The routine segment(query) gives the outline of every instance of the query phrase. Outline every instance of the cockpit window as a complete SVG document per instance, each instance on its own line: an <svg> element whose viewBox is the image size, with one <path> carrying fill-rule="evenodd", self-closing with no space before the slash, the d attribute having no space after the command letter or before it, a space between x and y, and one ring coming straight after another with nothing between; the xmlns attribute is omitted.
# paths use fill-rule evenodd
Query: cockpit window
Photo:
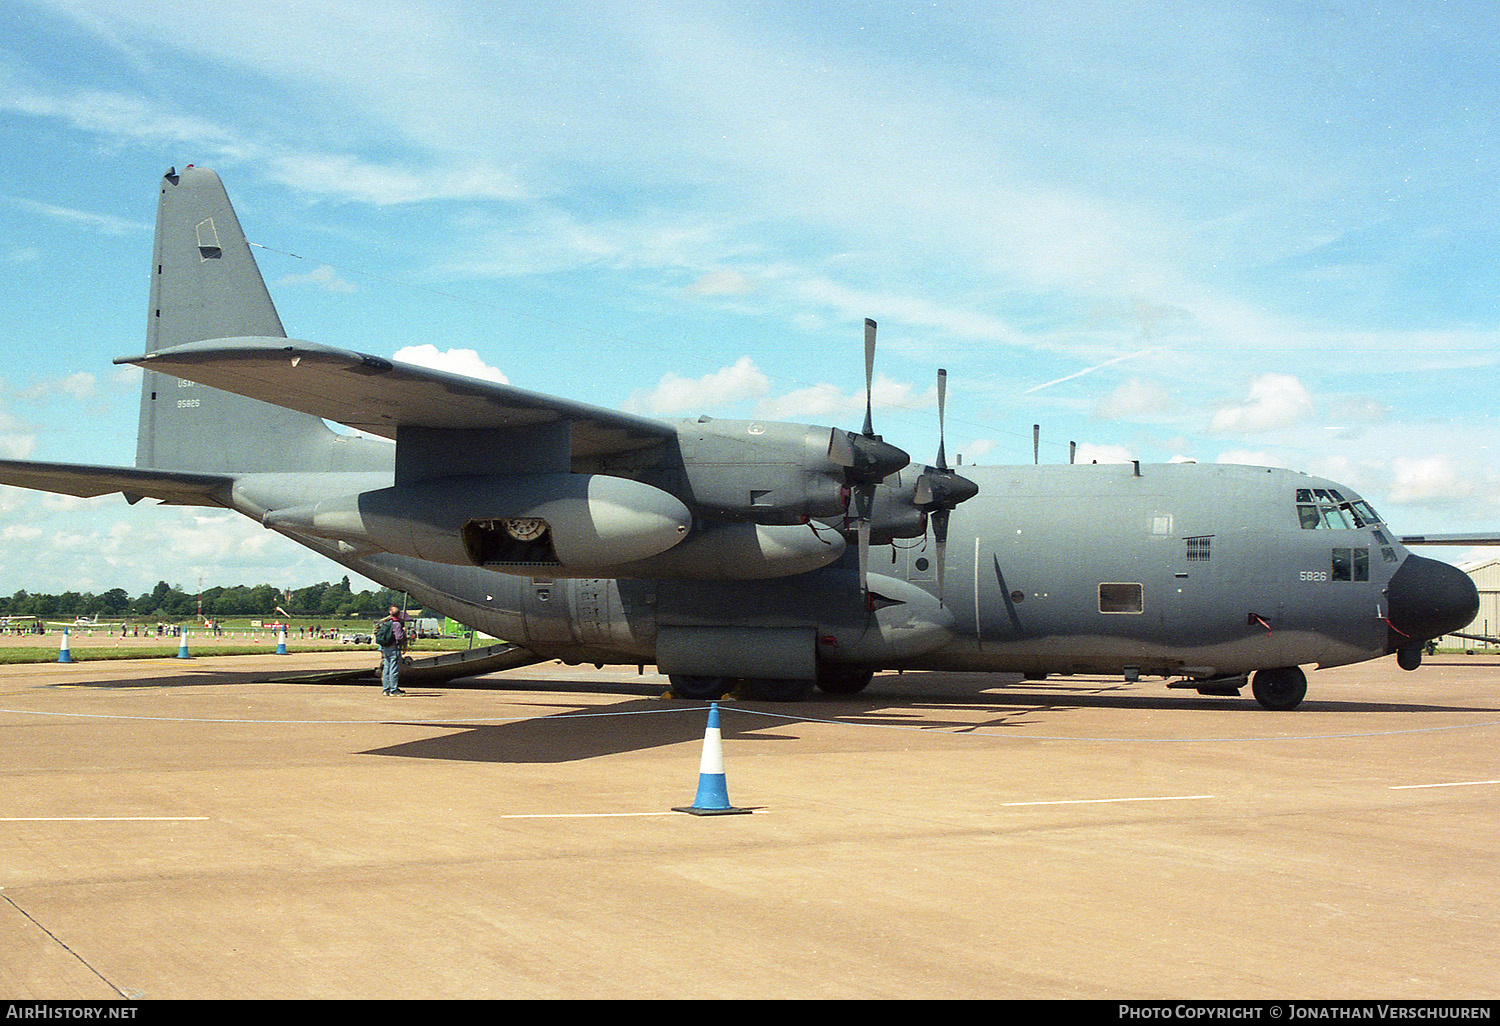
<svg viewBox="0 0 1500 1026"><path fill-rule="evenodd" d="M1322 526L1331 529L1346 529L1352 526L1339 508L1331 506L1320 506L1323 522Z"/></svg>
<svg viewBox="0 0 1500 1026"><path fill-rule="evenodd" d="M1300 527L1305 530L1322 529L1340 530L1373 527L1381 522L1380 517L1368 503L1356 497L1346 497L1334 489L1298 488L1296 492L1297 513Z"/></svg>

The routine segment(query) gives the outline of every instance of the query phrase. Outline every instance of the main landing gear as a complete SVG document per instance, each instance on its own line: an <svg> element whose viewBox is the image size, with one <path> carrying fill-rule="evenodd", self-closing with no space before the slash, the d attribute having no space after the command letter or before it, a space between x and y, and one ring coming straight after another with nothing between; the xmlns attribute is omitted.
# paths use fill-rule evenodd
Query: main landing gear
<svg viewBox="0 0 1500 1026"><path fill-rule="evenodd" d="M1297 666L1258 670L1254 675L1251 686L1253 695L1262 707L1271 710L1288 710L1296 708L1305 697L1307 684L1305 673Z"/></svg>

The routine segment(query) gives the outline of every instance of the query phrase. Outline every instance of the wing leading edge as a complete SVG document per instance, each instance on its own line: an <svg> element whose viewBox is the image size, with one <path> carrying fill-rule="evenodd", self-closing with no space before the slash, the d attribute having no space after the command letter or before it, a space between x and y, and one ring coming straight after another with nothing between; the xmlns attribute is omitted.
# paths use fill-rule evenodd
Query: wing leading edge
<svg viewBox="0 0 1500 1026"><path fill-rule="evenodd" d="M266 337L241 337L187 343L138 356L117 359L115 363L132 364L326 419L375 435L396 439L400 428L451 430L510 430L568 422L571 429L571 454L574 458L624 455L662 445L675 435L675 429L666 423L495 383L305 341Z"/></svg>

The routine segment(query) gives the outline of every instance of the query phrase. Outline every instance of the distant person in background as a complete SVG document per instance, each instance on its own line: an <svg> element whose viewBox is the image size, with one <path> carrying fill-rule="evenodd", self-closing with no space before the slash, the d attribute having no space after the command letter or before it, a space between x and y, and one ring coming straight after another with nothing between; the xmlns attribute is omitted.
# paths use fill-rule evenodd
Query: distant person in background
<svg viewBox="0 0 1500 1026"><path fill-rule="evenodd" d="M408 618L396 605L392 604L387 617L377 622L375 632L375 639L382 655L382 695L405 695L404 691L399 687L399 676L402 653L407 643L408 636L405 628Z"/></svg>

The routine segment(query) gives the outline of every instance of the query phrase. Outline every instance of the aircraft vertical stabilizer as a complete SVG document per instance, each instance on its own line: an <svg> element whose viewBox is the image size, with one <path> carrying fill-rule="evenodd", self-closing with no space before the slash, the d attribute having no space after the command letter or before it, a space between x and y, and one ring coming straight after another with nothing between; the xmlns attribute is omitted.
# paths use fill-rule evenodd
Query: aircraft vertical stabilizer
<svg viewBox="0 0 1500 1026"><path fill-rule="evenodd" d="M148 316L147 353L207 339L244 336L285 337L284 329L220 179L211 169L190 167L170 171L161 178ZM389 447L378 453L367 440L342 438L312 416L147 370L143 380L136 466L215 474L289 470L316 471L390 466Z"/></svg>

